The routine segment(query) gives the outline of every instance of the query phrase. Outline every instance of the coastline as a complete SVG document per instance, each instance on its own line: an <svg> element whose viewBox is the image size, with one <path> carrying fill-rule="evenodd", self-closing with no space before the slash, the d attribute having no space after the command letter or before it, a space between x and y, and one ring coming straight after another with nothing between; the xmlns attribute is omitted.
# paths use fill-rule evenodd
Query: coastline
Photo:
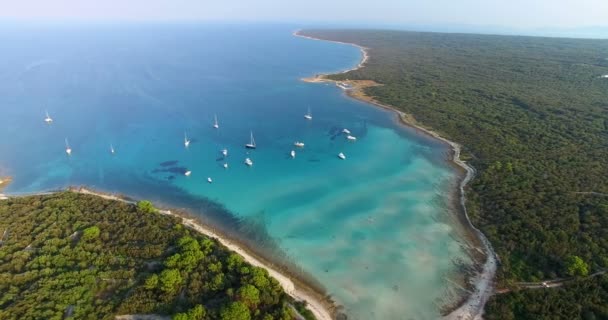
<svg viewBox="0 0 608 320"><path fill-rule="evenodd" d="M401 124L414 129L429 137L449 145L452 151L451 163L465 173L458 185L459 204L463 225L471 238L480 244L477 249L482 249L485 259L476 275L469 280L473 285L473 291L462 303L451 310L443 319L448 320L482 319L485 304L494 292L494 285L493 281L497 266L497 260L494 250L482 231L473 225L469 217L466 205L465 187L475 176L476 170L460 158L462 146L443 137L433 130L417 123L413 116L397 109L392 106L384 104L365 94L364 89L368 87L382 85L370 80L355 80L337 81L327 78L328 74L318 74L313 77L304 78L300 79L305 82L316 83L334 83L344 91L349 97L395 112ZM352 43L321 39L300 34L301 30L297 30L292 33L295 36L318 41L326 41L354 46L362 51L363 57L359 64L354 68L333 74L341 74L363 68L369 57L369 48ZM338 82L347 84L351 87L347 90L342 86L338 86Z"/></svg>
<svg viewBox="0 0 608 320"><path fill-rule="evenodd" d="M350 69L334 73L335 74L343 74L348 72L357 70L363 67L369 58L369 48L357 44L338 41L320 39L300 34L301 29L293 31L292 35L294 36L317 41L323 41L337 43L345 45L349 45L358 48L362 54L362 58L358 64L354 67ZM317 81L320 82L336 82L329 80L327 81ZM317 78L319 75L312 78L307 78L310 79ZM306 81L309 82L314 82L312 81Z"/></svg>
<svg viewBox="0 0 608 320"><path fill-rule="evenodd" d="M284 272L282 272L275 268L268 262L253 253L244 246L236 241L227 237L216 231L210 226L203 223L197 219L184 216L184 215L168 209L158 209L159 213L179 218L184 226L211 238L215 239L230 250L240 255L249 263L254 266L263 268L268 271L269 275L276 279L287 294L297 301L306 301L306 306L318 320L334 320L337 309L337 306L325 296L307 287L298 280ZM118 196L81 187L79 188L68 188L68 191L97 196L108 200L119 201L132 204L136 203L135 201L124 199Z"/></svg>

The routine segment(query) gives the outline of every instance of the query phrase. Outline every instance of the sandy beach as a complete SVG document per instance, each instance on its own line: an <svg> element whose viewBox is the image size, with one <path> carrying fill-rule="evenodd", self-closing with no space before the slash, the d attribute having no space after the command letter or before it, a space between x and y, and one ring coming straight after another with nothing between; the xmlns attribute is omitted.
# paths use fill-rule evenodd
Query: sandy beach
<svg viewBox="0 0 608 320"><path fill-rule="evenodd" d="M182 219L182 223L186 226L206 236L217 239L221 244L240 255L249 263L255 266L266 269L272 277L276 279L281 285L286 293L296 300L307 302L307 307L314 315L319 320L333 320L333 308L328 308L328 302L320 301L315 294L311 294L308 290L304 290L296 286L292 278L269 265L242 247L236 242L224 236L205 225L194 219L184 217L170 210L159 210L159 213L173 216ZM77 192L84 194L99 196L105 199L125 202L134 204L135 202L123 199L116 196L83 188L71 188L70 191Z"/></svg>
<svg viewBox="0 0 608 320"><path fill-rule="evenodd" d="M449 145L452 150L451 162L465 172L459 184L458 197L461 208L463 224L470 236L475 239L481 244L479 249L483 251L486 260L480 266L480 271L469 280L473 285L472 291L466 300L443 318L446 320L473 320L482 319L485 304L494 291L494 278L497 266L497 259L490 243L482 232L471 223L466 207L465 186L472 180L476 173L475 169L460 158L462 148L458 143L448 140L433 130L418 124L413 116L405 113L392 106L384 104L365 94L364 89L368 87L382 85L370 80L348 80L339 82L351 85L349 89L342 88L348 96L394 112L398 115L400 123L415 129L426 135ZM369 49L359 45L337 41L320 39L300 34L300 30L296 30L292 35L318 41L326 41L350 45L359 48L363 54L361 62L354 68L338 73L340 74L363 68L369 57ZM319 74L311 77L300 80L313 83L328 82L337 84L338 82L327 78L327 74Z"/></svg>

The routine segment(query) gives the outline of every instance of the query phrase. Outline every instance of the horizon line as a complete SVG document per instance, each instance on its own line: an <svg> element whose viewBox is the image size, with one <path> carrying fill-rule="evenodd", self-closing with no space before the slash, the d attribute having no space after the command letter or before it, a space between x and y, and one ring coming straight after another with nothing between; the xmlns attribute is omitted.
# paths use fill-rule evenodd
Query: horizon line
<svg viewBox="0 0 608 320"><path fill-rule="evenodd" d="M608 25L588 25L572 27L554 27L548 26L523 28L498 25L454 23L384 23L360 21L345 21L333 22L310 20L291 21L277 20L247 20L237 19L233 20L217 19L106 19L91 19L68 17L70 18L4 18L0 21L0 25L25 25L29 26L44 25L61 25L65 26L76 25L106 26L111 25L184 25L189 24L212 25L277 25L292 26L303 29L308 28L326 28L365 29L403 31L443 33L516 36L586 39L608 39Z"/></svg>

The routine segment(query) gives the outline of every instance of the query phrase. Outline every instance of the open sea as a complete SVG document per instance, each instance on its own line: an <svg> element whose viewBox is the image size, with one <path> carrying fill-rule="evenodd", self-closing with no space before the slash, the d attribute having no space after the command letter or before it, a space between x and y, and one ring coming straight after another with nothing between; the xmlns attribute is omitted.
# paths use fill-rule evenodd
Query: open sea
<svg viewBox="0 0 608 320"><path fill-rule="evenodd" d="M438 319L440 306L457 298L460 288L448 279L463 264L471 264L447 207L448 193L458 177L446 161L448 148L398 124L393 113L350 99L336 85L304 83L299 78L352 68L362 58L359 50L351 46L293 37L293 27L276 25L63 25L43 25L4 25L0 30L0 175L12 175L14 180L5 193L22 194L79 185L149 199L167 206L185 208L205 221L238 236L278 261L289 261L326 288L351 319ZM244 147L252 131L258 148L248 152ZM346 127L358 140L350 143L341 132ZM49 125L44 122L46 109L54 121ZM219 120L219 129L212 128L214 114ZM250 168L243 163L247 156L255 163ZM294 148L294 141L305 142L305 148ZM187 149L184 145L184 133L192 141ZM314 119L303 119L309 107ZM66 138L73 153L66 156ZM347 155L344 161L337 157L339 151ZM225 160L219 150L229 149ZM296 150L295 160L290 157L289 151Z"/></svg>

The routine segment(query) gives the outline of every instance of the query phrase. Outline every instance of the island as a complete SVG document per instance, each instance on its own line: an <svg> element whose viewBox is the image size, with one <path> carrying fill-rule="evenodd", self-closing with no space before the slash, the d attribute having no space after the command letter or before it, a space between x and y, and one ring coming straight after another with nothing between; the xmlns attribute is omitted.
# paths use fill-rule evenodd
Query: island
<svg viewBox="0 0 608 320"><path fill-rule="evenodd" d="M280 283L265 269L248 263L242 256L230 250L216 239L197 232L190 223L177 216L161 212L148 201L133 203L79 189L41 195L13 197L0 201L0 319L165 319L184 320L207 319L244 320L317 319L303 301L298 301L288 295Z"/></svg>
<svg viewBox="0 0 608 320"><path fill-rule="evenodd" d="M471 241L489 239L484 261L480 261L480 273L489 270L481 265L495 259L499 263L495 277L488 279L487 274L471 278L471 287L492 279L493 288L475 291L459 312L447 315L449 319L478 317L484 310L478 310L492 294L484 317L491 319L603 319L608 317L606 305L608 254L608 83L602 77L608 70L608 40L593 40L373 30L311 30L296 31L297 36L354 45L363 51L363 61L358 67L339 74L321 75L304 80L314 82L334 82L350 96L397 112L402 122L418 129L420 133L453 142L455 163L462 162L471 167L474 176L464 175L466 199L463 221L471 221Z"/></svg>

